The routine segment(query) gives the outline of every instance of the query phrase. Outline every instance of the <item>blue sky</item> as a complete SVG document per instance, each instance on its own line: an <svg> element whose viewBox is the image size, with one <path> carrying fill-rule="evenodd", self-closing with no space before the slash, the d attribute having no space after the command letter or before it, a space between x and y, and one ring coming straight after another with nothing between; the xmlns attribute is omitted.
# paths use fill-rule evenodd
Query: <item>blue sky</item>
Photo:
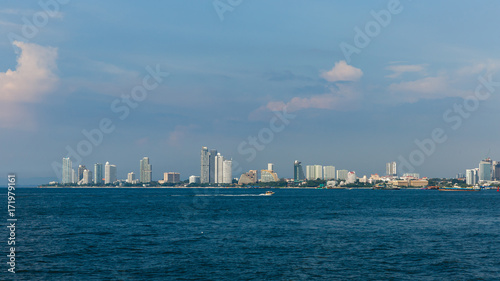
<svg viewBox="0 0 500 281"><path fill-rule="evenodd" d="M0 156L0 172L16 172L21 183L41 183L58 177L51 165L67 155L66 146L75 148L85 137L81 131L97 129L102 118L110 118L115 128L81 160L87 166L108 161L118 166L118 178L125 178L128 172L138 172L140 158L149 155L153 168L153 179L160 179L164 172L179 171L183 179L200 173L199 160L201 146L218 149L222 154L238 163L236 172L265 168L267 162L273 162L280 177L292 177L295 158L306 164L334 165L339 169L355 170L359 175L385 172L385 163L413 157L414 171L430 177L451 177L477 165L481 158L499 159L497 120L500 87L492 81L488 89L477 78L499 82L499 1L399 1L259 1L222 1L64 1L46 11L38 2L3 1L0 10ZM114 100L130 93L148 75L147 66L169 73L123 121L110 107ZM250 160L237 146L269 128L273 116L285 109L295 116ZM414 143L430 137L435 128L443 129L447 139L426 153ZM474 92L479 86L484 98L462 116L452 110L466 101L474 102ZM372 34L366 46L356 45L356 28ZM341 44L357 47L358 52L346 57ZM374 14L387 15L383 24L375 23Z"/></svg>

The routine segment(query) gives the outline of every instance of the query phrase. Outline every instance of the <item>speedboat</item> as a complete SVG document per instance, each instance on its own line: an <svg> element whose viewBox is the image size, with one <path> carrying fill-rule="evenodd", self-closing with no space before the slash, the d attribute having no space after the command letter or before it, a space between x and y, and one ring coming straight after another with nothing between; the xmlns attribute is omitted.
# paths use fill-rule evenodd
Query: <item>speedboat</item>
<svg viewBox="0 0 500 281"><path fill-rule="evenodd" d="M260 194L266 196L270 196L274 194L274 192L270 191L266 191L266 193Z"/></svg>

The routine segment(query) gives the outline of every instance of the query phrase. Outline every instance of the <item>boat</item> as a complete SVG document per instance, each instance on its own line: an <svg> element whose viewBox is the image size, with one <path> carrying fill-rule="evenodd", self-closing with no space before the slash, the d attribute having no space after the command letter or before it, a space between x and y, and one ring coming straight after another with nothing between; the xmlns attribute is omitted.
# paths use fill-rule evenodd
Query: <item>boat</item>
<svg viewBox="0 0 500 281"><path fill-rule="evenodd" d="M274 194L274 192L272 191L266 191L266 193L260 194L266 196L270 196Z"/></svg>

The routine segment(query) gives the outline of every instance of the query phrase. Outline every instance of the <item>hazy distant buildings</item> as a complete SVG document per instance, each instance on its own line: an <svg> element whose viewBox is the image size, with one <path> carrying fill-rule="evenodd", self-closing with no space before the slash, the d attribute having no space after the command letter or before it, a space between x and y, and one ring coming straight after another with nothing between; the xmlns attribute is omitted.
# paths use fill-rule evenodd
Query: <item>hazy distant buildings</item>
<svg viewBox="0 0 500 281"><path fill-rule="evenodd" d="M149 162L149 158L148 157L144 157L141 161L140 159L140 182L143 183L150 183L152 180L152 166Z"/></svg>
<svg viewBox="0 0 500 281"><path fill-rule="evenodd" d="M388 162L390 163L386 163L386 175L389 176L397 176L397 163L395 162Z"/></svg>
<svg viewBox="0 0 500 281"><path fill-rule="evenodd" d="M189 178L189 184L199 184L200 182L200 178L199 176L191 175Z"/></svg>
<svg viewBox="0 0 500 281"><path fill-rule="evenodd" d="M70 158L68 156L67 158L63 158L62 163L62 184L68 184L73 183L72 176L72 162Z"/></svg>
<svg viewBox="0 0 500 281"><path fill-rule="evenodd" d="M168 173L164 173L164 182L169 183L176 183L180 182L180 175L179 173L171 172L166 172Z"/></svg>
<svg viewBox="0 0 500 281"><path fill-rule="evenodd" d="M343 181L347 180L348 175L349 171L347 170L338 170L336 171L337 175L337 179L340 180L345 180Z"/></svg>
<svg viewBox="0 0 500 281"><path fill-rule="evenodd" d="M323 167L320 165L307 165L306 168L306 176L307 180L310 180L323 179Z"/></svg>
<svg viewBox="0 0 500 281"><path fill-rule="evenodd" d="M206 147L202 147L201 154L201 164L200 179L201 183L209 183L210 165L208 148ZM215 168L215 163L214 165L214 170Z"/></svg>
<svg viewBox="0 0 500 281"><path fill-rule="evenodd" d="M409 178L418 179L420 178L420 174L418 173L404 173L402 177L405 178Z"/></svg>
<svg viewBox="0 0 500 281"><path fill-rule="evenodd" d="M479 162L479 181L491 181L492 179L492 160L489 158L486 159Z"/></svg>
<svg viewBox="0 0 500 281"><path fill-rule="evenodd" d="M301 164L302 163L297 160L295 160L294 163L294 181L300 181L305 179L303 169Z"/></svg>
<svg viewBox="0 0 500 281"><path fill-rule="evenodd" d="M218 154L216 149L211 149L209 153L209 183L216 183L215 178L216 178L215 171L215 159Z"/></svg>
<svg viewBox="0 0 500 281"><path fill-rule="evenodd" d="M110 165L109 162L106 162L105 167L105 184L109 184L114 183L117 179L117 169L115 165Z"/></svg>
<svg viewBox="0 0 500 281"><path fill-rule="evenodd" d="M250 170L250 171L241 175L239 180L238 183L238 184L243 185L256 183L257 181L257 170Z"/></svg>
<svg viewBox="0 0 500 281"><path fill-rule="evenodd" d="M335 166L323 166L323 178L324 180L328 180L335 179Z"/></svg>

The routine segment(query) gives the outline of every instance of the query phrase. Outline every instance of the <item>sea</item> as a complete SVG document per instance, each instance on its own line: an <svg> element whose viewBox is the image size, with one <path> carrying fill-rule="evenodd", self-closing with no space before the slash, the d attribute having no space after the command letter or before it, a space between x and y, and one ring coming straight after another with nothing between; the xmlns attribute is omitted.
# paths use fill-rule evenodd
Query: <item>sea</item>
<svg viewBox="0 0 500 281"><path fill-rule="evenodd" d="M356 190L296 189L242 189L132 188L59 188L18 188L16 192L15 273L7 272L8 234L4 226L1 280L358 280L500 280L500 192L489 190L474 192L446 192L434 190ZM276 192L271 196L262 195L268 190ZM6 188L2 198L7 201ZM4 224L8 217L6 208Z"/></svg>

